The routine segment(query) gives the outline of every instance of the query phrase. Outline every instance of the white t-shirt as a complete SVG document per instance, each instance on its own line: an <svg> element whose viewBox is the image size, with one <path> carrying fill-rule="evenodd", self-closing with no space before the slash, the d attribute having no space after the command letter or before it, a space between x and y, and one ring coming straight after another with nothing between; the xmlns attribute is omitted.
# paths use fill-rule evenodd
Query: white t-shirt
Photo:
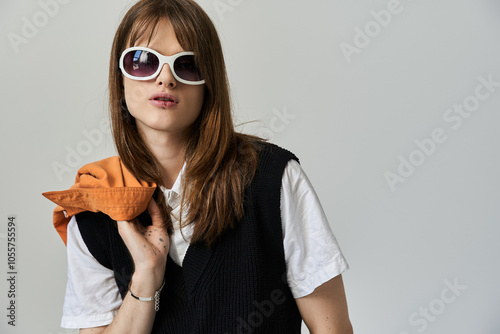
<svg viewBox="0 0 500 334"><path fill-rule="evenodd" d="M346 271L349 267L334 236L314 189L301 167L294 159L287 163L282 179L281 192L281 211L284 249L287 268L287 280L294 298L300 298L313 292L316 287ZM121 304L122 300L114 278L113 271L103 266L92 256L84 242L79 231L74 215L69 223L67 233L68 276L61 328L87 328L107 325L111 323ZM185 227L180 232L179 225L180 197L182 193L181 182L184 167L171 189L163 189L168 205L172 207L172 221L174 225L174 232L171 237L169 254L175 262L181 266L188 247L193 230L192 224Z"/></svg>

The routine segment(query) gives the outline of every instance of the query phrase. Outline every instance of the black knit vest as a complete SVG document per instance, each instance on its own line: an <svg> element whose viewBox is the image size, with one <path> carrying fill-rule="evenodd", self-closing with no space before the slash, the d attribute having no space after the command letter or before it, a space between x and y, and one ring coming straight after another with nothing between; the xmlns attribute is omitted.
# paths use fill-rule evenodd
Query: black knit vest
<svg viewBox="0 0 500 334"><path fill-rule="evenodd" d="M199 334L229 334L252 333L287 334L300 333L301 317L286 280L286 265L284 255L280 208L280 197L281 181L285 166L290 159L298 160L293 154L273 144L260 144L258 169L252 182L245 192L245 217L237 223L235 228L224 232L210 249L201 244L190 244L181 268L168 256L165 274L166 283L161 295L160 308L156 315L152 333ZM109 217L101 213L83 212L76 216L82 237L93 256L104 266L114 271L116 282L123 299L133 272L133 262L126 247Z"/></svg>

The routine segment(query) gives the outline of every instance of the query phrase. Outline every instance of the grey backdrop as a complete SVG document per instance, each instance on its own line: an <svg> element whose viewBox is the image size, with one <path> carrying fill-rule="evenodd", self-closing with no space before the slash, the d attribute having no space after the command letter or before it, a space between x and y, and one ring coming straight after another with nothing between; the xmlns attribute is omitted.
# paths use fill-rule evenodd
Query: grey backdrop
<svg viewBox="0 0 500 334"><path fill-rule="evenodd" d="M297 153L316 190L351 268L344 276L352 322L356 333L396 334L433 333L500 333L499 251L500 185L499 133L500 79L500 2L493 0L387 0L381 1L199 0L215 21L223 41L232 90L236 124L257 121L238 128L264 137ZM64 245L53 228L51 218L53 204L41 196L41 192L69 188L80 165L115 154L107 123L107 77L109 52L114 31L131 1L3 0L0 5L1 37L1 130L0 289L0 333L70 333L59 327L66 280L66 258ZM16 215L17 227L16 328L8 325L7 225L9 215Z"/></svg>

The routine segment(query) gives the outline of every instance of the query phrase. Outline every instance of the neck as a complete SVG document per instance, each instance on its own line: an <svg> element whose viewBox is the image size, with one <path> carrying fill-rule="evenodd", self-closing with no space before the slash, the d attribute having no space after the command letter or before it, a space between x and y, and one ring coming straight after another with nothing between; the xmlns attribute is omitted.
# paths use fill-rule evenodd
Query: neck
<svg viewBox="0 0 500 334"><path fill-rule="evenodd" d="M162 172L163 186L169 189L173 186L182 168L185 161L185 135L174 134L163 131L139 131L142 138L150 150L159 162L162 167Z"/></svg>

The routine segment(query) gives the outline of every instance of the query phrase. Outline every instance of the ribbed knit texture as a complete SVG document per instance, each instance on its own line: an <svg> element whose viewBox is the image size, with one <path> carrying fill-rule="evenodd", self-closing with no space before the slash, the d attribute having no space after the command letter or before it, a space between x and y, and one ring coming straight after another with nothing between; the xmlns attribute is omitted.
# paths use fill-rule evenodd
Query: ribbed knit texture
<svg viewBox="0 0 500 334"><path fill-rule="evenodd" d="M152 333L199 334L238 334L242 333L279 334L300 333L301 317L286 281L286 265L284 255L280 208L281 180L287 162L291 159L299 160L291 153L274 145L266 143L260 145L258 169L252 182L245 192L245 214L243 219L236 224L236 228L226 231L210 249L200 244L190 244L181 268L168 256L165 275L166 283L161 295L160 309L156 315ZM84 241L95 258L103 265L113 270L121 295L125 296L133 270L133 262L111 219L102 213L83 212L77 215L77 222Z"/></svg>

